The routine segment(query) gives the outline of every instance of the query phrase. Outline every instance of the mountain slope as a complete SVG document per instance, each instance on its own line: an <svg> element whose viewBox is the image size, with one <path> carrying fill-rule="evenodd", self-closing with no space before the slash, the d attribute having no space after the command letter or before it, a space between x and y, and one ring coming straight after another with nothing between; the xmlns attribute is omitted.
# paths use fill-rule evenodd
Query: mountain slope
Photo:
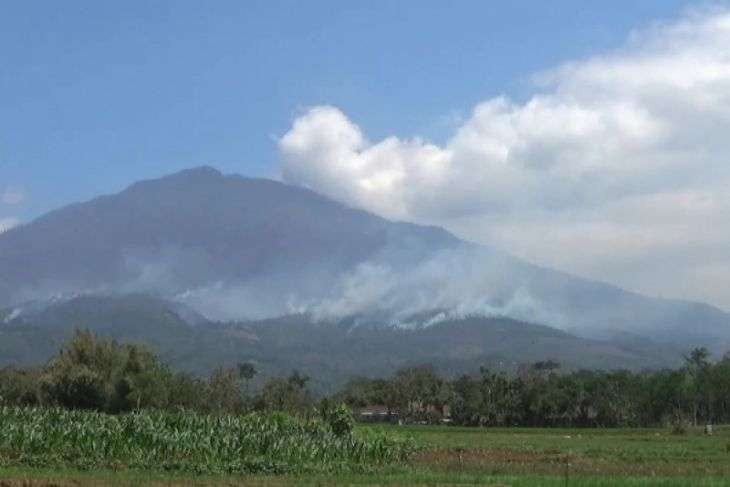
<svg viewBox="0 0 730 487"><path fill-rule="evenodd" d="M475 316L501 316L559 327L584 337L607 339L634 334L643 340L688 348L704 345L719 353L730 348L730 315L705 304L650 298L526 263L494 250L464 242L441 229L391 221L336 203L311 191L268 180L229 176L204 167L134 184L122 192L56 210L0 235L0 306L10 307L33 301L42 303L55 296L142 293L183 303L214 320L259 320L305 312L315 322L337 323L343 321L405 325L452 322Z"/></svg>
<svg viewBox="0 0 730 487"><path fill-rule="evenodd" d="M186 346L193 341L198 330L208 323L192 311L182 308L178 304L143 295L119 296L83 296L57 301L42 307L17 307L0 311L0 366L16 364L42 364L55 353L63 342L70 337L75 329L88 329L105 336L128 342L148 343L164 354Z"/></svg>
<svg viewBox="0 0 730 487"><path fill-rule="evenodd" d="M307 190L284 185L273 181L222 175L212 168L196 168L159 179L137 183L117 195L100 197L85 203L71 205L43 216L33 222L0 235L0 305L10 305L27 299L46 298L54 293L100 291L150 291L172 294L220 281L245 282L254 279L267 279L273 288L277 280L313 274L328 276L368 259L392 240L407 243L409 239L417 246L441 247L459 244L458 240L443 230L387 221L376 216L335 203ZM409 258L415 258L419 252L413 248Z"/></svg>
<svg viewBox="0 0 730 487"><path fill-rule="evenodd" d="M607 342L579 338L554 328L502 318L474 318L446 321L431 326L408 329L385 326L311 323L305 316L292 316L260 321L235 323L191 323L179 309L177 304L143 295L78 297L55 303L42 310L30 311L0 324L0 366L42 364L52 356L76 328L93 330L98 334L122 341L147 343L168 363L176 369L205 375L219 365L232 366L240 362L252 362L260 372L259 382L268 376L288 374L293 368L308 373L319 391L332 390L353 376L387 376L400 367L431 363L443 373L453 376L475 372L482 366L513 372L519 364L551 359L560 361L567 370L582 367L643 369L677 365L681 360L681 352L645 343L641 349L623 348Z"/></svg>

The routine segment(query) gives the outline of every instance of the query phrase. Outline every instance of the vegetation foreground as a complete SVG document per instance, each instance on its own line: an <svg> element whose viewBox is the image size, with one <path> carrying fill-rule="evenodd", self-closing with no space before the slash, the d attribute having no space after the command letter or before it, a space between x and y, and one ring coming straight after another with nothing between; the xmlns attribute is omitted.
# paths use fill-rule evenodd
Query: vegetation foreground
<svg viewBox="0 0 730 487"><path fill-rule="evenodd" d="M589 485L594 486L700 485L711 486L730 485L730 427L719 427L710 437L697 428L678 435L667 429L465 428L444 426L357 426L352 433L337 437L323 421L302 422L283 415L254 414L243 418L202 416L189 413L139 413L117 416L49 410L22 410L6 408L2 413L2 464L0 471L5 486L86 485L243 485L279 486L298 485L486 485L539 486ZM83 440L94 429L99 429L91 439Z"/></svg>
<svg viewBox="0 0 730 487"><path fill-rule="evenodd" d="M698 426L713 419L725 424L730 416L729 397L730 355L713 365L700 348L689 354L683 369L643 374L623 372L579 371L560 375L554 362L534 363L512 377L482 369L479 375L444 379L428 366L398 370L388 379L355 378L338 394L316 400L307 389L308 378L295 371L287 378L270 378L256 393L248 388L256 370L250 363L217 370L206 379L171 371L143 346L100 339L89 332L79 332L45 367L38 369L0 369L0 487L88 485L457 485L510 485L519 486L730 485L730 427L715 426L711 435ZM347 405L356 408L378 407L387 413L379 417L407 425L377 424L355 426Z"/></svg>
<svg viewBox="0 0 730 487"><path fill-rule="evenodd" d="M82 411L5 407L0 409L0 465L25 467L185 472L189 474L296 474L322 472L360 472L403 461L411 450L408 440L388 439L383 433L370 431L353 434L348 419L337 414L337 410L328 413L328 420L295 418L282 413L252 413L244 416L222 415L203 415L191 412L170 412L156 411L117 415Z"/></svg>

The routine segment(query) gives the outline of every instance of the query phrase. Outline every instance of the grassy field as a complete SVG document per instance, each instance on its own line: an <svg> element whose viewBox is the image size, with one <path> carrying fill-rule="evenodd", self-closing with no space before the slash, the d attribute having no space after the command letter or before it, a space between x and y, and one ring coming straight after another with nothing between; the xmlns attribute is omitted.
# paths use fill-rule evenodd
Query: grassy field
<svg viewBox="0 0 730 487"><path fill-rule="evenodd" d="M534 477L547 476L565 478L579 485L696 485L700 479L706 479L706 485L730 485L730 467L730 428L718 428L713 436L705 436L699 428L684 435L676 435L667 430L653 429L532 429L528 428L486 429L430 427L400 427L395 434L412 436L422 448L412 459L413 468L434 472L446 472L463 477L473 476L478 477L524 476L519 480L509 480L508 485L548 485L548 478L534 482Z"/></svg>
<svg viewBox="0 0 730 487"><path fill-rule="evenodd" d="M222 485L233 486L346 485L471 485L550 486L580 485L595 486L713 486L730 485L730 427L717 428L714 436L706 436L698 429L679 436L662 429L531 429L525 428L491 429L416 426L360 426L356 434L366 436L375 433L384 433L391 437L412 438L419 448L407 464L386 466L369 473L310 474L294 476L193 476L182 474L134 472L43 470L13 467L0 470L0 487L86 485Z"/></svg>

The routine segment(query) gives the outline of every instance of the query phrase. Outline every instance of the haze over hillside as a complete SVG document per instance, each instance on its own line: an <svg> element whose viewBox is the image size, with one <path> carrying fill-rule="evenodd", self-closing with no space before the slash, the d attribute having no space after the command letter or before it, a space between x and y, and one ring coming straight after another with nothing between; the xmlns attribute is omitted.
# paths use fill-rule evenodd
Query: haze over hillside
<svg viewBox="0 0 730 487"><path fill-rule="evenodd" d="M406 328L364 323L355 326L350 319L336 324L312 322L307 316L296 315L272 319L231 323L209 322L182 305L145 295L137 294L120 296L86 296L57 301L38 309L28 309L13 318L0 310L0 365L39 365L45 363L73 333L73 329L85 329L121 341L147 344L175 369L206 376L219 366L231 366L243 362L253 363L259 372L258 381L298 370L314 378L313 386L320 391L332 391L354 376L387 376L398 368L428 363L441 372L450 376L478 372L480 366L506 372L515 372L520 365L545 360L560 360L562 370L585 368L615 369L626 368L638 370L674 366L681 364L681 349L644 340L603 341L580 338L550 327L503 318L475 317L443 321L426 327Z"/></svg>
<svg viewBox="0 0 730 487"><path fill-rule="evenodd" d="M273 181L222 174L207 166L137 183L119 193L64 207L0 235L0 305L6 309L5 321L13 321L35 306L42 306L55 296L62 301L72 295L114 295L145 293L179 303L211 320L262 320L292 315L306 316L306 322L393 325L403 328L415 328L477 317L504 317L561 328L577 335L618 342L655 343L687 348L704 344L719 353L727 350L730 342L730 315L705 304L650 298L526 263L492 249L459 240L440 228L391 221L340 204L311 191Z"/></svg>

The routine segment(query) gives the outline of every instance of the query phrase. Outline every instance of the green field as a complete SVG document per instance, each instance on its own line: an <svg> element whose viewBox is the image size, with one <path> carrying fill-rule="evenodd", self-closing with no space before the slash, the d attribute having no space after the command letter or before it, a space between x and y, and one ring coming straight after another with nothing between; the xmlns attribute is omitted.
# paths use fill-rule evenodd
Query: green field
<svg viewBox="0 0 730 487"><path fill-rule="evenodd" d="M332 469L308 467L302 472L279 475L212 473L191 474L190 470L167 472L152 467L154 462L142 462L143 469L70 469L57 462L55 467L46 467L38 460L35 467L7 462L0 469L0 486L89 485L240 485L282 486L307 484L314 485L461 485L562 486L569 485L613 486L656 485L675 486L704 485L709 486L730 485L730 427L717 427L714 436L706 436L698 429L679 435L660 429L591 429L469 428L389 425L385 426L359 426L354 433L357 438L382 437L409 439L415 443L416 450L406 462L385 462L370 469L352 468Z"/></svg>
<svg viewBox="0 0 730 487"><path fill-rule="evenodd" d="M336 413L327 421L318 418L304 419L277 412L258 412L245 415L209 415L186 411L175 412L147 411L116 415L85 411L70 411L57 408L32 408L0 407L0 466L42 468L147 472L167 472L190 475L302 474L368 472L387 466L403 464L414 449L411 440L379 431L368 430L353 434L349 412L344 408L344 423L338 422Z"/></svg>
<svg viewBox="0 0 730 487"><path fill-rule="evenodd" d="M423 449L412 458L413 467L435 473L445 473L479 477L525 475L523 480L503 481L510 485L540 485L546 479L531 484L533 476L555 476L571 480L582 485L591 477L605 478L605 481L591 481L591 485L638 485L644 482L654 486L658 478L668 478L666 485L687 485L684 478L693 478L692 485L700 479L708 479L708 485L727 485L722 478L730 476L730 428L716 428L714 436L705 436L699 428L681 436L659 429L537 429L525 428L479 429L478 428L419 427L398 427L396 435L411 435Z"/></svg>

